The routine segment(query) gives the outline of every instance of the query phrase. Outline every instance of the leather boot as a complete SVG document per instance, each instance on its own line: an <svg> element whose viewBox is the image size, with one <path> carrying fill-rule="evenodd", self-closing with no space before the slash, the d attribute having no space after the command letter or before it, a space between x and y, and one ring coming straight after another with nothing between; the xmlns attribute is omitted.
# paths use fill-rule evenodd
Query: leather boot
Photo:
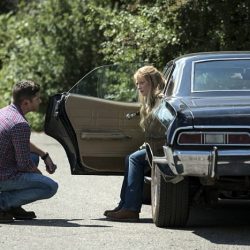
<svg viewBox="0 0 250 250"><path fill-rule="evenodd" d="M104 216L106 216L110 213L112 212L116 212L120 210L122 208L118 206L117 207L113 208L115 209L109 210L104 211Z"/></svg>
<svg viewBox="0 0 250 250"><path fill-rule="evenodd" d="M139 220L139 212L135 211L133 211L125 209L120 209L119 211L113 212L109 212L107 215L107 219L115 221L128 222L138 222Z"/></svg>
<svg viewBox="0 0 250 250"><path fill-rule="evenodd" d="M15 219L20 220L30 220L36 218L36 216L34 212L32 211L27 211L20 206L18 207L12 208L8 210L8 213L12 215Z"/></svg>

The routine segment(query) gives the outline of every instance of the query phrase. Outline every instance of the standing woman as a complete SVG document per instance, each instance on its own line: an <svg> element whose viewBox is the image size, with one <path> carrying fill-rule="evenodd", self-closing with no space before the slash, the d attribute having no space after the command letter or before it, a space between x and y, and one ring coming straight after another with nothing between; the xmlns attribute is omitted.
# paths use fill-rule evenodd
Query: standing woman
<svg viewBox="0 0 250 250"><path fill-rule="evenodd" d="M142 148L127 156L125 162L125 173L120 194L120 201L117 207L112 210L107 210L103 213L109 220L124 221L138 221L142 203L144 176L145 169L150 166L149 165L146 159L146 149ZM141 120L140 121L140 125L145 133L150 133L149 129L152 118L153 111L160 101L165 84L165 81L161 73L153 66L145 66L138 69L134 75L134 80L139 93L139 99L141 104L140 113Z"/></svg>

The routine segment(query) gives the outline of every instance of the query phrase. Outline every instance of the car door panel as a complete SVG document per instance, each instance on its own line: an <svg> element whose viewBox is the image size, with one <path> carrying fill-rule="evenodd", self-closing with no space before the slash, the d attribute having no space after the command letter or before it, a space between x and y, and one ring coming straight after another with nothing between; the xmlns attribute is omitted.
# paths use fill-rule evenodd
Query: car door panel
<svg viewBox="0 0 250 250"><path fill-rule="evenodd" d="M136 116L131 119L126 118L127 113L134 113L138 111L139 107L139 103L130 103L111 101L98 98L85 96L74 94L69 94L66 99L65 104L65 111L75 133L78 147L81 164L89 171L113 172L122 173L124 169L124 164L125 156L138 148L142 143L144 139L144 136L139 126L139 116Z"/></svg>
<svg viewBox="0 0 250 250"><path fill-rule="evenodd" d="M69 161L72 174L105 174L114 175L123 173L124 169L125 156L137 149L144 142L144 135L139 125L139 103L136 102L137 98L137 93L134 89L134 82L132 76L139 65L124 65L115 64L101 66L94 69L77 82L68 92L57 94L50 98L46 114L45 127L45 133L59 141L65 150ZM126 114L134 114L127 117L126 119Z"/></svg>

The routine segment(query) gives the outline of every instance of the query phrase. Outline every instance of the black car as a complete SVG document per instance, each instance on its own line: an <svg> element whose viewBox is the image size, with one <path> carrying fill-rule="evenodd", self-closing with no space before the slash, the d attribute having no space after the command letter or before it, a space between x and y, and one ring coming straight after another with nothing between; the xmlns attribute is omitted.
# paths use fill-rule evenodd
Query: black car
<svg viewBox="0 0 250 250"><path fill-rule="evenodd" d="M221 199L236 199L249 198L250 184L249 180L250 170L250 52L214 52L212 53L201 53L185 55L169 62L164 70L166 81L166 87L164 91L164 97L154 113L153 123L154 133L145 139L143 134L138 125L139 121L138 113L139 105L132 93L119 101L115 99L119 86L131 80L132 73L126 67L119 70L117 65L106 66L95 69L82 79L68 92L51 97L46 115L45 132L56 139L63 145L69 160L72 174L101 174L114 175L123 173L125 156L135 150L146 140L147 144L147 155L152 169L147 174L151 179L151 199L153 220L158 227L167 227L184 226L188 219L190 205L201 202L210 205Z"/></svg>

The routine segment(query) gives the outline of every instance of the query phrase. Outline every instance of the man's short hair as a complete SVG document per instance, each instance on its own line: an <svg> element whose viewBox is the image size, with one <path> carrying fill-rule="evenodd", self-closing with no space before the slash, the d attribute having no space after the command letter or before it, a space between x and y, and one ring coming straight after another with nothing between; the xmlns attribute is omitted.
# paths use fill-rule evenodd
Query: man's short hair
<svg viewBox="0 0 250 250"><path fill-rule="evenodd" d="M40 85L33 82L34 81L28 80L22 80L14 85L12 91L13 103L19 105L21 104L23 100L27 99L30 100L35 97L35 96L40 90Z"/></svg>

